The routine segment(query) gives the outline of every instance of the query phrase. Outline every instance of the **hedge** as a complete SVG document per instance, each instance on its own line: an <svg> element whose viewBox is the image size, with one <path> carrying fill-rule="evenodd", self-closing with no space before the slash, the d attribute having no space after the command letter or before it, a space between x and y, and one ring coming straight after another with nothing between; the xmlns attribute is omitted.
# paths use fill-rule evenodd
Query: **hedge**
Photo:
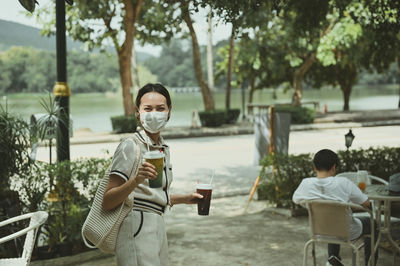
<svg viewBox="0 0 400 266"><path fill-rule="evenodd" d="M207 127L218 127L225 123L226 121L226 114L225 110L214 110L210 111L207 111L199 112L199 116L200 120L202 126Z"/></svg>
<svg viewBox="0 0 400 266"><path fill-rule="evenodd" d="M316 114L315 111L309 108L303 107L297 107L289 105L279 105L275 107L275 111L278 112L283 112L290 113L291 115L291 123L294 124L308 124L313 123Z"/></svg>
<svg viewBox="0 0 400 266"><path fill-rule="evenodd" d="M241 109L230 109L226 111L226 117L225 122L228 124L233 124L237 122L239 116L241 111L239 110Z"/></svg>
<svg viewBox="0 0 400 266"><path fill-rule="evenodd" d="M111 117L112 126L113 132L118 133L131 133L135 132L138 125L138 123L137 119L134 115L128 116L123 115L121 116L117 116Z"/></svg>

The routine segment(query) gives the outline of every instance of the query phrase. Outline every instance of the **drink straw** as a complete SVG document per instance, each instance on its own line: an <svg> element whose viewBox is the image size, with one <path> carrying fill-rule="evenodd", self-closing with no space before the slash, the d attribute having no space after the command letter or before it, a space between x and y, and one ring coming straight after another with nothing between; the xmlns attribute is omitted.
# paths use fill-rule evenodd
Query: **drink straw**
<svg viewBox="0 0 400 266"><path fill-rule="evenodd" d="M210 182L210 186L212 184L213 178L215 174L215 169L213 169L211 178Z"/></svg>

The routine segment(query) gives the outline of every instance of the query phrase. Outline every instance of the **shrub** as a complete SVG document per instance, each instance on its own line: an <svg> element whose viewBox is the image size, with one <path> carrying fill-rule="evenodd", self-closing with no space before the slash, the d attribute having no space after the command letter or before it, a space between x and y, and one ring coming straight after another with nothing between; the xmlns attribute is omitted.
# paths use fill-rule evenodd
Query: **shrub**
<svg viewBox="0 0 400 266"><path fill-rule="evenodd" d="M68 252L79 252L85 249L82 243L80 230L96 191L99 182L103 176L111 159L83 159L75 161L64 161L60 163L51 164L35 161L31 158L31 146L40 139L45 128L45 123L32 127L23 120L8 113L7 108L0 107L0 220L28 212L43 210L49 212L49 218L40 231L45 235L48 245L47 250L58 252L65 243L70 247ZM21 252L24 238L19 238L17 242L9 241L0 247L0 257L15 257ZM0 235L7 235L23 228L22 224L13 224L1 228ZM53 257L61 254L55 253Z"/></svg>
<svg viewBox="0 0 400 266"><path fill-rule="evenodd" d="M10 190L10 183L13 175L23 175L29 173L32 167L33 160L31 160L29 150L36 137L30 134L30 128L27 122L20 118L9 113L7 107L7 102L5 106L0 105L0 222L14 216L20 215L22 211L22 206L19 197L19 191L14 191ZM23 244L22 239L19 238L14 241L10 241L0 246L0 258L7 257L15 257L22 252ZM0 228L0 236L8 235L24 228L23 221L9 226Z"/></svg>
<svg viewBox="0 0 400 266"><path fill-rule="evenodd" d="M113 132L118 133L131 133L135 132L138 125L138 121L134 115L128 116L123 115L121 116L117 116L111 117Z"/></svg>
<svg viewBox="0 0 400 266"><path fill-rule="evenodd" d="M315 117L315 111L311 109L304 107L297 107L289 105L284 105L280 106L276 106L275 109L276 112L283 112L290 113L291 115L291 123L294 124L308 124L313 123L313 121Z"/></svg>
<svg viewBox="0 0 400 266"><path fill-rule="evenodd" d="M75 161L65 161L54 164L48 164L44 165L44 169L48 176L47 180L51 180L54 176L54 186L50 189L45 201L42 203L49 214L48 222L44 226L44 233L50 250L56 251L60 244L68 244L71 248L69 253L85 250L82 244L81 235L81 227L89 211L90 205L94 197L98 185L105 172L110 161L107 159L82 159Z"/></svg>
<svg viewBox="0 0 400 266"><path fill-rule="evenodd" d="M49 213L49 217L47 221L43 226L41 232L44 236L47 244L47 253L40 255L54 257L77 253L86 250L81 239L81 227L86 217L95 194L97 187L107 168L110 163L110 159L104 159L93 158L89 159L82 159L74 161L64 161L53 164L49 164L41 162L36 162L30 174L13 176L12 189L19 192L20 201L28 211L44 210Z"/></svg>
<svg viewBox="0 0 400 266"><path fill-rule="evenodd" d="M383 180L389 181L390 176L395 173L400 172L400 147L380 147L378 148L373 148L363 149L344 151L339 151L338 154L340 160L339 171L340 172L357 171L357 169L363 170L367 170L371 174L379 177L385 179Z"/></svg>
<svg viewBox="0 0 400 266"><path fill-rule="evenodd" d="M205 127L218 127L225 123L226 121L226 111L224 110L213 110L211 111L207 111L199 112L200 122L201 120L201 125Z"/></svg>
<svg viewBox="0 0 400 266"><path fill-rule="evenodd" d="M260 175L262 179L257 192L260 199L265 199L276 204L277 207L292 208L298 208L292 201L292 195L304 178L315 176L313 169L312 162L313 154L290 155L276 154L272 155L270 154L262 159L262 169ZM345 151L339 151L338 155L340 163L337 172L357 171L357 169L369 171L373 175L380 177L388 181L390 175L394 173L400 172L400 148L396 147L383 147L379 148L373 148ZM276 170L272 174L270 170L273 164Z"/></svg>
<svg viewBox="0 0 400 266"><path fill-rule="evenodd" d="M28 171L32 162L30 155L29 150L34 141L33 136L30 132L30 128L27 122L20 118L9 113L7 109L7 104L4 109L0 104L0 191L9 189L9 180L11 176L17 173L26 172Z"/></svg>
<svg viewBox="0 0 400 266"><path fill-rule="evenodd" d="M295 206L292 202L291 197L303 178L313 176L314 174L312 164L312 157L310 154L292 155L286 155L276 153L278 154L269 154L261 160L262 167L263 165L260 175L262 179L258 193L259 197L267 200L276 204L277 207L292 208ZM272 172L267 170L274 164L276 169Z"/></svg>
<svg viewBox="0 0 400 266"><path fill-rule="evenodd" d="M228 109L226 112L226 121L224 121L228 124L233 124L237 122L239 116L241 111L239 110L241 109Z"/></svg>

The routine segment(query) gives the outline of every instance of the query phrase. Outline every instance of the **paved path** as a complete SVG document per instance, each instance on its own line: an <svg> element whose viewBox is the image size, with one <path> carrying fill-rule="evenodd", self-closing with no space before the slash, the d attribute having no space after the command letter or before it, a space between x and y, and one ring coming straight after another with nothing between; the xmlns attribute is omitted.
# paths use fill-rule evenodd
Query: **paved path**
<svg viewBox="0 0 400 266"><path fill-rule="evenodd" d="M173 207L165 216L169 246L169 266L199 266L203 265L216 266L293 266L302 265L303 250L305 242L309 239L308 218L304 216L302 217L290 218L273 212L273 210L268 208L265 202L259 201L251 202L248 214L242 214L248 196L239 196L230 198L213 199L210 217L197 216L195 207L182 205ZM109 257L78 263L84 256L77 258L72 265L87 266L116 266L115 257ZM327 258L326 244L317 244L316 252L317 256L317 265L325 265ZM380 248L380 257L378 266L392 265L392 254ZM341 253L345 265L351 265L351 253L349 248L342 246ZM48 264L34 264L32 265L52 266L63 265L62 259ZM309 265L311 265L311 255L309 255Z"/></svg>

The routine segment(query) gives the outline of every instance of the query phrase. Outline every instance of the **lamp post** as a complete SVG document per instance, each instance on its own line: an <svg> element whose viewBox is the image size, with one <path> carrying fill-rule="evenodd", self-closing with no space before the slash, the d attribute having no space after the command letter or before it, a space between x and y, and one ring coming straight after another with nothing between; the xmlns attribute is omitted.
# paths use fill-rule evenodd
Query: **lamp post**
<svg viewBox="0 0 400 266"><path fill-rule="evenodd" d="M74 0L56 0L56 42L57 64L57 80L53 90L56 102L60 108L60 112L58 122L57 139L56 137L57 149L57 161L70 160L69 125L70 127L69 118L69 97L71 93L70 89L67 83L66 53L66 41L65 18L65 2L72 6ZM31 12L35 11L35 4L39 3L35 0L18 0L24 8Z"/></svg>
<svg viewBox="0 0 400 266"><path fill-rule="evenodd" d="M345 145L347 149L348 151L349 149L349 148L352 144L353 141L355 137L354 134L353 134L351 129L348 130L350 131L346 134L345 135Z"/></svg>
<svg viewBox="0 0 400 266"><path fill-rule="evenodd" d="M59 162L70 159L69 127L69 97L71 93L70 89L67 83L66 52L66 41L65 18L65 0L56 0L56 42L57 64L57 80L53 90L55 96L55 100L60 109L56 142L57 142L57 160Z"/></svg>

